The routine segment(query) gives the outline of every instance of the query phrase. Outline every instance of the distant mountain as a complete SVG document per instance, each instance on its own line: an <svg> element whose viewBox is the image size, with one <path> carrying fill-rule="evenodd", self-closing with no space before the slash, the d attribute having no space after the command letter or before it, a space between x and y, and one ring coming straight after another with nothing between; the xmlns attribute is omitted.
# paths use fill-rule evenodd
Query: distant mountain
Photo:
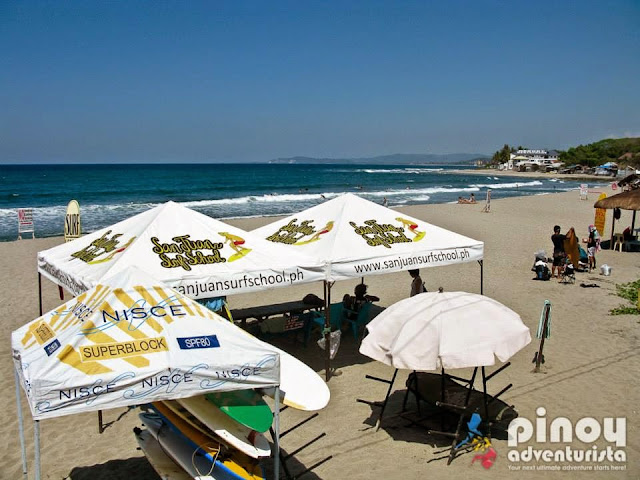
<svg viewBox="0 0 640 480"><path fill-rule="evenodd" d="M403 165L440 164L473 164L477 160L483 160L491 157L483 154L457 153L451 154L395 154L372 157L352 158L319 158L300 156L273 159L268 162L274 164L356 164Z"/></svg>

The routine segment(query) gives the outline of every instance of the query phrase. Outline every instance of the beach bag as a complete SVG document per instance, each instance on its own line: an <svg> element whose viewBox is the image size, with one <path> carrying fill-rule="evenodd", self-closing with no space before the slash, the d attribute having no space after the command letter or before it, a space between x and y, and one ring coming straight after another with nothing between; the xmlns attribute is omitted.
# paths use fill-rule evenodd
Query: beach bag
<svg viewBox="0 0 640 480"><path fill-rule="evenodd" d="M314 294L311 293L306 295L305 296L302 301L306 304L310 305L319 306L323 306L324 302L321 298Z"/></svg>
<svg viewBox="0 0 640 480"><path fill-rule="evenodd" d="M549 269L547 265L540 265L536 266L536 279L545 281L550 279L551 275Z"/></svg>

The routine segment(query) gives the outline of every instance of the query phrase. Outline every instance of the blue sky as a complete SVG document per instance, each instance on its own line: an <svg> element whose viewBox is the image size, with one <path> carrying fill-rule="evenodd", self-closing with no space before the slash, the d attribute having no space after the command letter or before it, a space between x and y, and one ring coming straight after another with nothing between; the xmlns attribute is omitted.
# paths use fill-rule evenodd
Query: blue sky
<svg viewBox="0 0 640 480"><path fill-rule="evenodd" d="M87 2L3 0L0 4L0 163L261 161L297 155L339 158L401 153L493 153L505 144L562 149L610 137L640 136L640 1L599 1L334 1Z"/></svg>

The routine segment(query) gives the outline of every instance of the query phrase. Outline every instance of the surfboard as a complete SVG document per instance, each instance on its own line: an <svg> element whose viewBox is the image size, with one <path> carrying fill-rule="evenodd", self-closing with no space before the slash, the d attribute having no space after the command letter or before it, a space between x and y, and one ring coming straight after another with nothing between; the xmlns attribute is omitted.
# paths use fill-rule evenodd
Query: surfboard
<svg viewBox="0 0 640 480"><path fill-rule="evenodd" d="M595 210L594 226L602 238L604 231L606 219L606 215L607 209L599 208ZM603 199L607 197L606 193L601 193L598 198L598 201Z"/></svg>
<svg viewBox="0 0 640 480"><path fill-rule="evenodd" d="M65 243L81 237L81 223L79 205L76 200L71 200L68 204L65 217L64 230Z"/></svg>
<svg viewBox="0 0 640 480"><path fill-rule="evenodd" d="M225 449L221 459L216 459L221 448L220 441L214 440L193 427L186 421L172 411L161 402L153 402L152 407L156 414L176 433L180 434L184 442L191 447L191 453L200 452L209 463L209 469L205 470L199 469L200 474L205 474L215 478L232 478L238 480L256 480L264 478L259 464L254 460L236 450L229 450ZM215 468L210 468L215 460Z"/></svg>
<svg viewBox="0 0 640 480"><path fill-rule="evenodd" d="M265 432L270 428L273 422L273 415L271 409L259 393L254 390L237 390L239 391L219 392L205 394L205 398L229 417L242 425L258 432Z"/></svg>
<svg viewBox="0 0 640 480"><path fill-rule="evenodd" d="M330 391L324 380L313 370L304 363L288 353L271 345L271 349L275 349L280 355L280 373L281 377L280 382L280 397L283 404L296 409L306 411L315 411L320 410L326 406L330 399ZM264 393L273 398L275 394L275 388L263 389Z"/></svg>
<svg viewBox="0 0 640 480"><path fill-rule="evenodd" d="M230 480L235 478L232 476L225 477L221 475L217 477L210 475L201 475L211 471L212 461L200 452L194 455L196 448L187 443L182 435L176 432L165 423L161 416L151 413L140 413L139 417L150 433L158 443L160 447L166 454L169 457L187 473L190 478L201 480Z"/></svg>
<svg viewBox="0 0 640 480"><path fill-rule="evenodd" d="M253 458L258 458L270 456L271 451L269 443L263 434L249 428L236 422L202 396L197 396L178 400L176 403L188 414L190 414L219 437L226 443Z"/></svg>
<svg viewBox="0 0 640 480"><path fill-rule="evenodd" d="M577 237L573 228L570 228L566 235L564 242L564 248L566 253L574 267L577 269L579 265L578 266L579 257L580 259L578 241Z"/></svg>
<svg viewBox="0 0 640 480"><path fill-rule="evenodd" d="M153 468L162 480L191 480L192 478L189 474L169 457L159 443L148 430L142 430L138 429L135 433L138 444Z"/></svg>
<svg viewBox="0 0 640 480"><path fill-rule="evenodd" d="M304 363L288 353L270 344L265 344L280 355L280 387L281 393L280 398L283 404L293 408L305 411L316 411L325 407L330 399L330 392L328 386L318 374ZM274 397L275 388L267 388L262 390L267 396ZM219 317L215 317L214 321L228 321ZM244 334L254 337L249 333L240 329Z"/></svg>

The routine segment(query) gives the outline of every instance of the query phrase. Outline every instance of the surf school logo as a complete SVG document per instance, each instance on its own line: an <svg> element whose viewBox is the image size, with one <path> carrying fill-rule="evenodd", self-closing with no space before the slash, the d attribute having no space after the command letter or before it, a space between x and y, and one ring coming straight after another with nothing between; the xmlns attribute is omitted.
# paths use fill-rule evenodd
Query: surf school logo
<svg viewBox="0 0 640 480"><path fill-rule="evenodd" d="M303 245L315 242L320 240L333 229L334 221L329 221L321 228L318 231L313 224L314 220L304 220L299 223L297 218L291 220L288 224L279 228L277 232L267 237L266 240L276 243L280 243L290 245Z"/></svg>
<svg viewBox="0 0 640 480"><path fill-rule="evenodd" d="M536 411L535 424L522 416L511 421L508 428L508 445L511 449L506 456L511 463L508 470L609 471L626 470L626 417L604 417L601 421L592 417L584 417L574 423L566 417L556 417L547 426L546 409L540 406ZM522 449L523 444L534 438L537 444L552 444L541 448L526 447ZM577 440L579 444L579 448L573 448L570 444ZM607 443L606 447L602 448L603 441ZM595 444L599 441L600 445Z"/></svg>
<svg viewBox="0 0 640 480"><path fill-rule="evenodd" d="M99 238L90 243L91 244L79 251L72 253L71 256L91 265L107 262L113 259L117 254L121 253L129 247L135 241L136 236L131 237L124 245L120 247L121 241L120 237L124 234L115 234L111 237L108 236L113 232L109 230Z"/></svg>
<svg viewBox="0 0 640 480"><path fill-rule="evenodd" d="M425 233L418 230L418 226L415 222L398 216L396 220L400 222L401 226L397 226L392 224L382 224L374 219L364 221L364 225L358 225L354 222L348 222L353 228L355 233L360 236L366 241L367 245L375 247L381 245L387 248L391 248L391 245L395 244L416 242L424 239Z"/></svg>

